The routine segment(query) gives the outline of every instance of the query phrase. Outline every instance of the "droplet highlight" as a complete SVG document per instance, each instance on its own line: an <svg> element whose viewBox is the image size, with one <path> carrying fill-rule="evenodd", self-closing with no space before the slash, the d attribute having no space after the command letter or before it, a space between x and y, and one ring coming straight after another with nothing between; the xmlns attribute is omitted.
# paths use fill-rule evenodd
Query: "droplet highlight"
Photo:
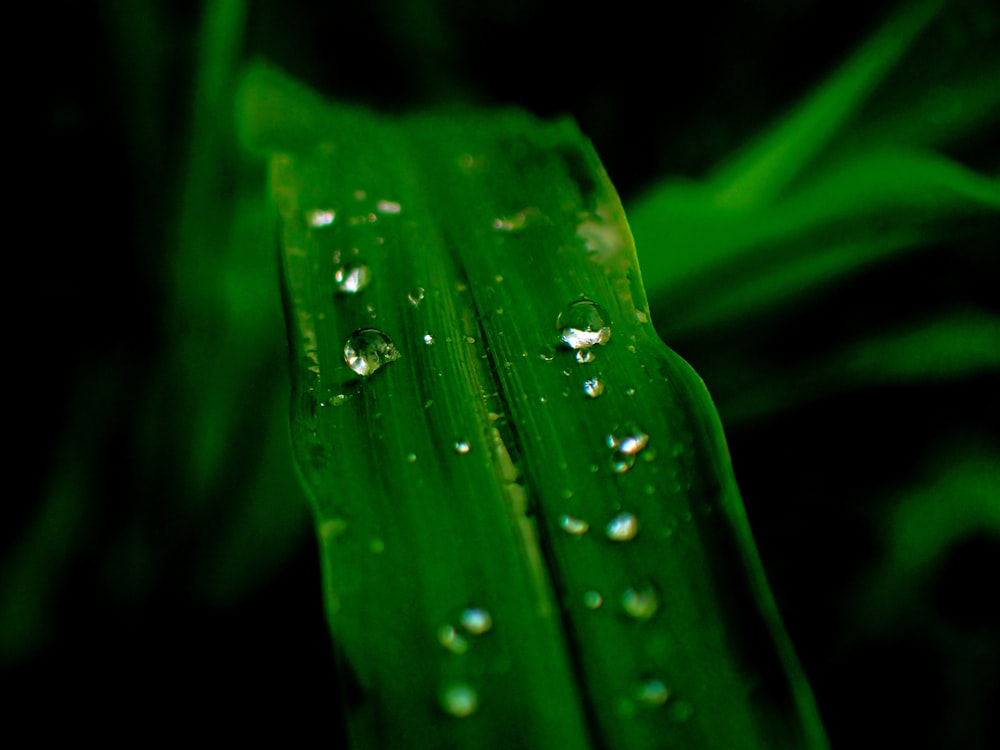
<svg viewBox="0 0 1000 750"><path fill-rule="evenodd" d="M355 331L348 339L344 347L344 360L352 370L361 376L368 377L381 367L394 361L400 357L400 353L389 337L383 331L373 328L366 328Z"/></svg>
<svg viewBox="0 0 1000 750"><path fill-rule="evenodd" d="M605 389L604 382L597 378L584 380L583 387L584 394L591 398L597 398L603 394Z"/></svg>
<svg viewBox="0 0 1000 750"><path fill-rule="evenodd" d="M335 213L334 209L315 209L306 213L306 219L307 223L310 227L319 228L325 227L333 224L335 220Z"/></svg>
<svg viewBox="0 0 1000 750"><path fill-rule="evenodd" d="M557 328L562 342L571 349L578 350L608 343L611 335L610 315L604 307L590 299L580 299L569 304L560 312L557 321Z"/></svg>
<svg viewBox="0 0 1000 750"><path fill-rule="evenodd" d="M453 449L457 454L464 455L469 453L471 449L471 445L468 440L460 439L455 441L453 445Z"/></svg>

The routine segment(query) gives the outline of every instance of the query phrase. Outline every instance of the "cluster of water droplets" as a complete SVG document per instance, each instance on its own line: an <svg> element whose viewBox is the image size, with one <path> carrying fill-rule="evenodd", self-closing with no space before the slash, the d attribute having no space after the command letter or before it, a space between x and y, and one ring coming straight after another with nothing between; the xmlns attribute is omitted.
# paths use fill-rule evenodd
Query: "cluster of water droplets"
<svg viewBox="0 0 1000 750"><path fill-rule="evenodd" d="M438 643L449 652L457 656L462 656L469 651L472 640L489 632L493 626L493 618L489 611L480 607L468 607L459 614L457 627L450 623L440 626L437 635ZM440 693L440 703L443 710L450 715L459 718L470 716L478 709L479 699L477 690L468 682L459 680L447 683Z"/></svg>
<svg viewBox="0 0 1000 750"><path fill-rule="evenodd" d="M627 423L614 429L605 439L606 445L612 452L611 467L613 472L619 474L627 472L635 463L637 456L647 448L649 441L649 435L633 423Z"/></svg>

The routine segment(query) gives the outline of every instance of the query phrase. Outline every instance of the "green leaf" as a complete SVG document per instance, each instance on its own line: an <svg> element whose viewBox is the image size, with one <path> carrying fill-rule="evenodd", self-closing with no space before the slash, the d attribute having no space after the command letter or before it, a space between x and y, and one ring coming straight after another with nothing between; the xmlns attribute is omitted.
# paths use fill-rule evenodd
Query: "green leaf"
<svg viewBox="0 0 1000 750"><path fill-rule="evenodd" d="M358 747L825 748L822 726L760 569L717 417L701 379L657 338L651 324L632 242L618 198L590 145L570 121L542 123L518 111L460 111L392 118L330 104L268 69L257 67L245 79L239 104L244 143L253 150L272 151L272 190L279 210L287 321L292 349L292 438L298 466L316 513L325 569L326 606L349 695L349 728ZM575 351L560 342L559 325L581 312L580 336L601 341Z"/></svg>

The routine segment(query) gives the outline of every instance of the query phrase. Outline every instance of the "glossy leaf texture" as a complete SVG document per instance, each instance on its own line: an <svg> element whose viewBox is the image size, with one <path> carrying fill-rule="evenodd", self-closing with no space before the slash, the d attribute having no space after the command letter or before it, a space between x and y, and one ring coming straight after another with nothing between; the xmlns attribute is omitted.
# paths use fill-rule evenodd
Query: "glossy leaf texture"
<svg viewBox="0 0 1000 750"><path fill-rule="evenodd" d="M328 104L273 71L258 67L245 79L240 100L245 142L272 155L272 191L281 218L280 243L292 367L292 440L302 480L314 506L323 553L327 612L347 689L350 733L358 747L525 748L821 748L827 746L814 704L765 582L735 483L719 420L702 381L653 331L629 228L615 192L590 144L570 121L541 122L518 111L455 111L394 117Z"/></svg>

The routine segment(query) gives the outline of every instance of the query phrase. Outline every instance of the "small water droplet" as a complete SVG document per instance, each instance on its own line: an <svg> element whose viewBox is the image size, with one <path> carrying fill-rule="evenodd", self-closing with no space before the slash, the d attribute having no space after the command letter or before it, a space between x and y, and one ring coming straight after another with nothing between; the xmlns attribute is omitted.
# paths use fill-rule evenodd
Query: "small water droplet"
<svg viewBox="0 0 1000 750"><path fill-rule="evenodd" d="M380 554L384 552L385 546L384 540L380 538L372 538L369 543L369 549L372 553L376 554Z"/></svg>
<svg viewBox="0 0 1000 750"><path fill-rule="evenodd" d="M426 345L431 345L434 343L434 339L433 335L429 333L424 333L423 340Z"/></svg>
<svg viewBox="0 0 1000 750"><path fill-rule="evenodd" d="M407 454L406 459L408 463L415 463L417 459L417 457L416 453L411 452Z"/></svg>
<svg viewBox="0 0 1000 750"><path fill-rule="evenodd" d="M367 195L366 191L362 189L354 190L353 196L357 201L361 201L366 199Z"/></svg>
<svg viewBox="0 0 1000 750"><path fill-rule="evenodd" d="M582 364L590 363L596 358L594 353L588 349L580 349L576 351L575 356L576 361Z"/></svg>
<svg viewBox="0 0 1000 750"><path fill-rule="evenodd" d="M480 635L490 630L493 624L492 616L487 610L480 608L468 608L463 610L460 616L460 622L463 628L470 633L476 635Z"/></svg>
<svg viewBox="0 0 1000 750"><path fill-rule="evenodd" d="M416 307L425 299L425 292L424 288L418 286L408 293L408 299L411 304Z"/></svg>
<svg viewBox="0 0 1000 750"><path fill-rule="evenodd" d="M647 447L650 437L633 423L628 423L620 427L616 427L614 431L607 436L605 441L607 446L614 452L612 456L612 470L616 473L624 473L634 465L636 456Z"/></svg>
<svg viewBox="0 0 1000 750"><path fill-rule="evenodd" d="M460 655L465 653L468 649L468 641L459 633L455 627L449 624L441 626L438 631L438 642L445 648L452 653Z"/></svg>
<svg viewBox="0 0 1000 750"><path fill-rule="evenodd" d="M638 521L635 515L629 512L622 512L611 519L608 523L605 530L608 538L613 541L628 541L634 538L638 532Z"/></svg>
<svg viewBox="0 0 1000 750"><path fill-rule="evenodd" d="M334 407L338 407L342 405L348 401L351 396L347 394L341 393L335 395L330 398L328 403Z"/></svg>
<svg viewBox="0 0 1000 750"><path fill-rule="evenodd" d="M561 527L566 533L577 536L581 535L587 532L589 528L589 524L585 521L568 515L562 515L559 521Z"/></svg>
<svg viewBox="0 0 1000 750"><path fill-rule="evenodd" d="M401 356L398 350L389 337L379 329L370 328L356 330L348 339L344 347L344 358L349 367L355 372L363 376L370 376L381 367L396 360Z"/></svg>
<svg viewBox="0 0 1000 750"><path fill-rule="evenodd" d="M465 342L469 344L474 344L476 341L475 337L467 336L465 337L464 338Z"/></svg>
<svg viewBox="0 0 1000 750"><path fill-rule="evenodd" d="M636 698L639 702L651 707L663 705L668 699L670 694L668 689L664 683L660 680L655 678L649 678L640 682L636 691Z"/></svg>
<svg viewBox="0 0 1000 750"><path fill-rule="evenodd" d="M401 206L398 202L386 200L379 200L376 204L376 211L383 214L399 214L401 211Z"/></svg>
<svg viewBox="0 0 1000 750"><path fill-rule="evenodd" d="M598 344L606 345L611 335L610 317L606 309L594 301L587 299L580 299L569 304L561 311L557 319L557 327L562 343L574 350L584 349Z"/></svg>
<svg viewBox="0 0 1000 750"><path fill-rule="evenodd" d="M369 267L363 264L349 264L339 268L335 271L334 278L337 289L340 293L353 295L363 290L371 282L371 273Z"/></svg>
<svg viewBox="0 0 1000 750"><path fill-rule="evenodd" d="M588 609L595 610L601 607L603 602L603 598L600 593L594 590L590 590L584 593L584 604Z"/></svg>
<svg viewBox="0 0 1000 750"><path fill-rule="evenodd" d="M469 717L478 709L478 695L474 688L464 682L455 682L446 687L441 696L441 704L446 713L459 718Z"/></svg>
<svg viewBox="0 0 1000 750"><path fill-rule="evenodd" d="M630 386L625 389L625 395L630 396L630 397L635 395L636 391L635 387Z"/></svg>
<svg viewBox="0 0 1000 750"><path fill-rule="evenodd" d="M554 360L554 353L549 350L542 350L539 354L540 359L547 362L550 362Z"/></svg>
<svg viewBox="0 0 1000 750"><path fill-rule="evenodd" d="M335 211L332 209L317 209L307 212L306 216L306 220L309 226L317 228L329 226L333 224L335 219Z"/></svg>
<svg viewBox="0 0 1000 750"><path fill-rule="evenodd" d="M640 589L629 587L622 593L621 604L624 611L629 617L644 620L650 619L658 610L659 602L659 597L655 589L649 586Z"/></svg>
<svg viewBox="0 0 1000 750"><path fill-rule="evenodd" d="M496 231L509 232L520 232L526 228L538 212L536 208L527 208L513 214L496 218L492 221L492 226Z"/></svg>
<svg viewBox="0 0 1000 750"><path fill-rule="evenodd" d="M470 453L471 447L469 441L462 439L455 441L453 447L455 452L462 455Z"/></svg>
<svg viewBox="0 0 1000 750"><path fill-rule="evenodd" d="M591 398L596 398L600 396L604 393L605 387L603 382L597 378L594 378L584 381L583 386L584 393Z"/></svg>

